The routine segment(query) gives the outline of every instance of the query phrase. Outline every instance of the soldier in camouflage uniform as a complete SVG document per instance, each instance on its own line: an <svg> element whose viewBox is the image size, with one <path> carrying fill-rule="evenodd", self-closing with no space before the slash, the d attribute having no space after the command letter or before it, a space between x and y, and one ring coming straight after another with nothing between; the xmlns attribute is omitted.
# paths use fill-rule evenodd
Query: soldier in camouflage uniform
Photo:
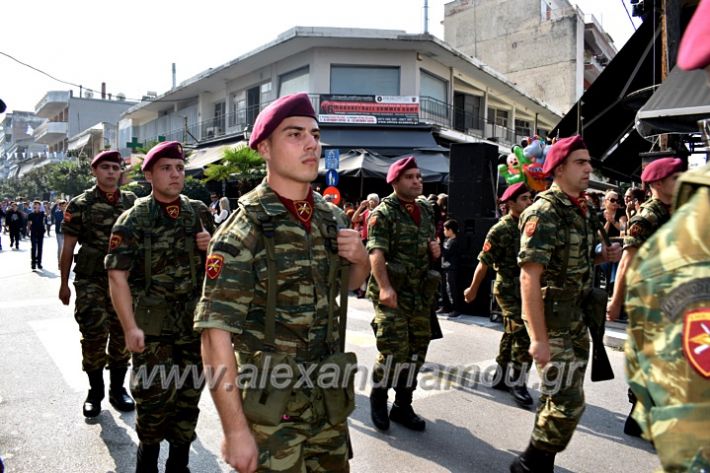
<svg viewBox="0 0 710 473"><path fill-rule="evenodd" d="M629 316L628 337L626 347L628 377L631 388L639 400L632 415L638 422L645 438L653 442L665 472L710 472L710 251L707 244L710 225L710 164L680 177L673 205L674 210L672 218L641 246L627 273L626 309ZM710 80L710 0L702 0L698 6L685 31L678 53L678 66L685 70L704 68ZM710 118L698 122L706 143L710 148Z"/></svg>
<svg viewBox="0 0 710 473"><path fill-rule="evenodd" d="M153 473L158 471L157 463L161 440L169 440L170 449L165 472L188 473L190 443L194 440L199 411L198 405L203 385L199 335L192 330L192 320L204 273L204 254L215 226L206 205L180 194L184 186L184 156L182 145L177 142L163 142L151 148L141 167L152 186L152 195L138 199L133 208L123 213L113 227L105 263L108 272L112 300L124 331L127 348L133 353L131 390L137 404L136 430L140 443L138 448L136 473Z"/></svg>
<svg viewBox="0 0 710 473"><path fill-rule="evenodd" d="M71 200L65 211L62 229L65 236L59 263L61 277L59 297L64 305L69 305L71 294L68 282L76 244L82 245L76 257L74 286L76 291L75 318L81 331L82 366L89 379L90 389L83 406L83 414L87 417L95 417L101 412L101 401L105 395L103 371L107 365L110 371L109 401L119 411L132 411L135 405L123 385L130 355L126 348L120 324L111 304L108 288L108 277L103 265L103 259L106 253L112 227L119 215L133 205L136 195L131 192L121 191L118 187L122 173L123 159L118 151L104 151L95 156L90 166L97 182L95 186Z"/></svg>
<svg viewBox="0 0 710 473"><path fill-rule="evenodd" d="M532 203L530 191L524 183L518 183L507 188L500 200L508 207L508 213L490 229L486 237L470 287L464 291L464 297L467 303L473 302L489 268L493 267L497 274L494 286L494 293L497 301L503 312L504 332L502 336L496 361L499 367L493 387L500 390L510 390L516 403L522 406L530 406L533 402L526 386L527 374L530 370L532 359L528 352L530 341L521 314L521 304L519 279L520 269L517 263L517 257L520 240L520 232L518 225L520 214Z"/></svg>
<svg viewBox="0 0 710 473"><path fill-rule="evenodd" d="M627 235L624 239L623 251L616 278L613 295L607 306L607 320L614 320L618 318L626 290L626 273L640 246L663 225L669 220L674 187L683 167L682 160L675 158L662 158L654 161L646 166L641 177L643 182L650 186L653 198L642 204L640 209L629 221ZM637 399L630 388L627 395L632 406L624 426L624 431L627 435L640 436L641 430L632 415Z"/></svg>
<svg viewBox="0 0 710 473"><path fill-rule="evenodd" d="M291 376L294 364L300 370L317 370L351 355L350 366L355 369L355 354L343 354L344 321L337 314L336 294L347 298L347 291L361 286L369 272L368 258L357 231L348 228L341 210L332 207L318 194L311 190L310 183L316 178L321 149L315 112L306 93L283 96L263 110L257 118L249 145L266 160L267 177L257 188L240 198L239 207L226 223L222 225L210 244L205 283L195 318L195 329L202 330L203 358L207 371L219 372L225 383L210 388L222 422L225 437L222 451L225 461L240 472L349 472L349 450L347 416L355 406L351 382L348 409L345 402L334 409L331 401L344 391L318 383L300 383L317 375ZM269 383L262 388L249 384L231 385L240 370L240 380L251 371L255 377L268 375L269 365L273 366L271 380L278 369L288 368L286 384Z"/></svg>
<svg viewBox="0 0 710 473"><path fill-rule="evenodd" d="M373 387L370 395L371 417L374 425L381 430L388 430L391 419L410 429L420 431L425 429L425 421L413 411L412 402L418 372L424 362L431 336L430 310L440 281L438 273L430 270L430 262L440 257L441 249L435 239L435 216L429 201L422 196L422 177L414 157L405 157L390 165L386 181L393 186L394 192L385 198L369 216L367 249L370 255L372 273L366 295L374 304L375 314L372 325L376 338L378 353L373 370ZM389 415L387 403L389 387L395 388L395 401Z"/></svg>
<svg viewBox="0 0 710 473"><path fill-rule="evenodd" d="M521 268L520 276L523 318L531 340L530 353L543 380L540 399L530 443L525 452L515 459L509 470L514 473L525 472L553 473L555 455L566 448L584 410L583 382L590 351L588 328L583 320L582 303L585 293L591 290L593 279L593 265L606 261L618 261L621 251L620 245L616 243L609 247L600 244L600 252L595 255L595 248L601 239L592 220L598 217L587 210L584 192L587 187L592 169L590 156L580 136L562 139L553 145L543 167L545 174L553 176L553 183L550 189L539 194L532 205L523 212L520 219L521 238L518 262Z"/></svg>

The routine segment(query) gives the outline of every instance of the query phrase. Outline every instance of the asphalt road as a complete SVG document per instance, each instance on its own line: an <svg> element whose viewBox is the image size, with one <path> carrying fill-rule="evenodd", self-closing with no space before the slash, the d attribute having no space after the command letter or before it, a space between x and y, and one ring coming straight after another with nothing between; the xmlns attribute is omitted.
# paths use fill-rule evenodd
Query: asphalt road
<svg viewBox="0 0 710 473"><path fill-rule="evenodd" d="M57 298L59 283L54 235L45 239L44 271L30 271L29 239L22 241L20 251L9 250L9 238L2 234L3 249L0 256L0 454L9 473L81 472L134 472L137 438L134 431L135 415L116 412L105 400L101 415L87 421L80 411L89 385L82 370L78 330L71 307L63 306ZM509 395L457 376L465 368L483 370L494 363L501 327L481 317L465 316L450 320L440 319L445 338L431 343L428 356L429 368L420 376L420 387L415 394L414 408L427 422L426 432L411 432L394 424L387 434L374 430L369 419L367 375L363 372L371 367L376 353L371 327L372 307L367 301L350 298L348 348L357 353L362 370L357 377L357 408L349 420L355 456L350 465L353 472L506 472L513 457L526 448L535 412L517 407ZM627 437L621 432L628 410L622 352L610 349L609 354L617 379L600 383L586 382L587 408L569 447L557 457L556 472L650 472L660 465L649 444L640 439ZM232 472L220 458L221 427L209 393L204 392L200 406L202 410L191 454L192 472ZM168 450L166 443L160 456L163 464ZM531 382L534 387L538 379L533 372ZM539 391L532 389L535 400Z"/></svg>

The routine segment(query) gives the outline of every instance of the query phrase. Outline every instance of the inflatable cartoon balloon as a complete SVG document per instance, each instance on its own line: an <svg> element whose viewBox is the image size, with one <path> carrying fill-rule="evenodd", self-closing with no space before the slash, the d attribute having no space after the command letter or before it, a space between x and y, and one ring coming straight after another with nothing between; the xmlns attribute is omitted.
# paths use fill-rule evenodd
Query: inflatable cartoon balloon
<svg viewBox="0 0 710 473"><path fill-rule="evenodd" d="M525 176L523 166L520 162L517 153L511 153L508 157L506 161L507 164L500 164L498 167L499 174L503 177L508 185L510 185L525 181Z"/></svg>

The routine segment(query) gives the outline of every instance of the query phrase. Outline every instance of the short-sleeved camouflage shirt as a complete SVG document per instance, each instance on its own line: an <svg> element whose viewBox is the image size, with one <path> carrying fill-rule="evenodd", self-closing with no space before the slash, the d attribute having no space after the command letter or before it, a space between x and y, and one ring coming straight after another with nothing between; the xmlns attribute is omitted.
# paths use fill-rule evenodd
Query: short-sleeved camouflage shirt
<svg viewBox="0 0 710 473"><path fill-rule="evenodd" d="M151 195L137 200L134 206L119 217L112 229L108 253L105 259L106 270L116 269L130 272L129 282L134 293L144 291L146 278L145 263L146 249L145 240L147 235L151 243L150 254L151 281L149 297L159 297L169 300L187 300L198 295L204 273L204 260L201 252L193 245L194 266L196 274L196 285L192 284L192 272L189 255L188 238L194 243L195 234L201 231L203 227L212 234L214 225L208 208L204 203L181 196L179 217L175 219L169 217Z"/></svg>
<svg viewBox="0 0 710 473"><path fill-rule="evenodd" d="M669 220L670 216L669 206L665 205L658 199L654 197L642 204L637 214L632 217L627 226L627 235L624 239L624 248L631 247L638 248L658 229Z"/></svg>
<svg viewBox="0 0 710 473"><path fill-rule="evenodd" d="M516 286L519 279L520 271L517 261L518 252L520 241L520 231L518 227L518 219L509 214L502 217L489 231L486 237L482 250L478 256L478 260L483 263L492 268L497 272L495 285L497 291L504 290Z"/></svg>
<svg viewBox="0 0 710 473"><path fill-rule="evenodd" d="M256 188L240 198L240 207L218 231L211 241L207 261L207 275L195 315L194 329L217 328L231 333L235 351L246 355L264 349L264 338L268 284L268 262L262 218L274 226L273 237L278 285L275 320L275 345L278 352L292 355L297 363L318 360L329 353L326 343L330 285L329 278L332 263L338 267L334 270L340 272L340 262L331 238L342 224L325 200L314 192L314 211L309 232L291 215L265 180ZM335 281L337 294L340 281L338 277ZM337 340L337 321L334 321L335 333Z"/></svg>
<svg viewBox="0 0 710 473"><path fill-rule="evenodd" d="M542 287L556 286L562 267L565 246L569 246L569 257L564 288L581 291L592 283L595 246L601 241L591 220L596 217L591 211L584 217L579 209L560 188L557 184L553 183L550 189L536 196L535 202L522 213L519 224L521 235L518 262L521 267L526 263L533 262L545 266L541 282ZM569 242L566 238L565 228L569 228Z"/></svg>
<svg viewBox="0 0 710 473"><path fill-rule="evenodd" d="M69 202L65 211L62 226L63 233L77 237L79 244L104 252L108 249L111 230L118 217L126 210L132 207L137 197L131 192L117 190L121 196L116 205L109 203L96 185L75 197Z"/></svg>

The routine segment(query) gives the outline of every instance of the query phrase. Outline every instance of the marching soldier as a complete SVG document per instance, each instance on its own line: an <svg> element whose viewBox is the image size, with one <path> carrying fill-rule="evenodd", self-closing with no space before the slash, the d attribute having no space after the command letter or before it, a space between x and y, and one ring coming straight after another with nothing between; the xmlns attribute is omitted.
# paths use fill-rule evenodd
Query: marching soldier
<svg viewBox="0 0 710 473"><path fill-rule="evenodd" d="M430 202L421 196L423 187L421 174L414 157L405 157L390 165L386 181L393 186L394 192L385 198L369 217L367 249L370 255L372 273L366 294L373 302L375 314L372 326L375 333L378 352L372 374L373 386L370 396L371 416L374 425L381 430L388 430L391 420L413 430L425 430L426 422L413 411L412 402L418 372L424 362L431 336L430 310L440 282L440 274L429 269L430 263L440 257L441 249L435 238L435 216ZM395 388L395 400L389 415L387 402L389 387Z"/></svg>
<svg viewBox="0 0 710 473"><path fill-rule="evenodd" d="M347 291L361 286L369 272L369 262L358 232L348 228L343 214L311 189L310 183L316 178L321 151L320 132L315 112L307 95L302 93L282 97L265 108L256 119L250 145L266 160L267 176L259 186L239 199L239 207L211 241L207 263L207 276L195 319L195 328L202 331L202 353L207 372L219 372L225 382L210 389L225 433L222 454L227 463L242 473L257 471L349 471L349 447L347 417L354 408L353 380L346 376L333 386L310 382L328 366L341 372L357 367L354 354L343 353L345 314L339 310L335 297L347 300ZM255 378L267 376L271 367L271 381L262 387L240 380L252 369L256 369ZM274 375L279 371L286 380L277 386ZM314 373L297 379L292 375L303 370ZM237 376L238 368L241 373L238 387L230 384Z"/></svg>
<svg viewBox="0 0 710 473"><path fill-rule="evenodd" d="M638 400L633 415L640 425L644 438L653 442L665 472L710 471L710 321L710 252L707 244L710 225L710 164L698 170L688 172L679 179L671 219L640 247L627 272L626 310L629 316L628 337L626 346L627 372L630 385ZM681 41L677 65L686 70L705 68L710 78L710 0L702 0L698 6ZM710 147L710 131L707 120L700 120L705 140Z"/></svg>
<svg viewBox="0 0 710 473"><path fill-rule="evenodd" d="M127 348L132 352L133 375L131 389L137 404L136 430L140 443L138 448L136 473L153 473L158 471L157 464L161 440L168 440L170 447L165 472L188 472L190 443L194 440L202 385L199 335L192 330L192 320L204 273L204 254L214 227L209 210L205 204L182 195L185 177L183 148L179 142L163 142L151 148L141 167L152 186L152 195L138 199L133 207L121 215L113 227L105 260L112 300L124 331ZM175 376L169 378L154 375L162 371Z"/></svg>
<svg viewBox="0 0 710 473"><path fill-rule="evenodd" d="M607 247L601 244L599 254L594 253L600 238L592 219L598 218L588 211L584 192L587 188L592 169L590 157L581 136L563 138L553 145L542 170L554 179L550 189L539 194L532 205L523 212L520 219L521 238L518 262L521 269L520 277L523 315L531 341L530 352L544 381L534 426L529 446L511 465L510 472L553 472L555 454L566 448L584 410L583 380L589 356L590 340L582 309L584 296L591 293L594 265L606 261L618 261L621 247L617 244ZM557 380L563 381L555 386Z"/></svg>
<svg viewBox="0 0 710 473"><path fill-rule="evenodd" d="M530 340L521 315L520 283L519 281L520 269L517 263L517 257L520 240L520 232L518 225L521 212L532 203L530 191L524 183L518 183L507 188L500 200L508 209L507 214L488 231L482 250L478 257L479 261L469 288L464 291L464 297L467 303L473 302L489 268L493 267L497 273L494 288L495 297L503 312L504 332L502 336L496 361L500 368L493 387L500 390L510 390L515 402L522 406L530 406L533 402L526 386L526 378L531 366L532 358L528 352ZM512 381L508 378L512 373Z"/></svg>
<svg viewBox="0 0 710 473"><path fill-rule="evenodd" d="M91 163L92 174L96 177L96 185L71 200L64 213L62 228L64 236L59 265L61 277L59 298L65 306L69 304L71 293L68 283L75 248L78 242L81 246L76 258L74 286L76 291L75 308L75 317L81 333L82 366L89 379L90 389L83 406L83 416L92 417L99 415L105 393L103 371L108 366L110 373L109 401L117 410L125 412L134 410L134 403L123 385L130 356L126 348L122 330L110 300L107 274L102 263L108 248L111 229L120 214L134 205L136 194L118 189L123 169L123 159L118 151L110 150L96 154Z"/></svg>

